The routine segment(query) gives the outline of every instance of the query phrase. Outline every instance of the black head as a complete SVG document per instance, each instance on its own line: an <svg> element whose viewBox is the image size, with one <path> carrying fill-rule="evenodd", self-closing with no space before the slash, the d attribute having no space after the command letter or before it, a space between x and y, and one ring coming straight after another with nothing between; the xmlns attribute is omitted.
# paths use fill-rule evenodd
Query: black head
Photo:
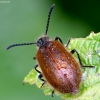
<svg viewBox="0 0 100 100"><path fill-rule="evenodd" d="M43 46L44 48L49 40L49 37L42 37L38 39L37 42L37 46L39 47Z"/></svg>
<svg viewBox="0 0 100 100"><path fill-rule="evenodd" d="M56 4L53 4L50 9L48 16L48 18L46 28L45 35L44 33L45 36L40 38L40 39L37 40L37 42L28 43L14 44L7 47L6 50L7 50L13 47L18 46L28 45L37 44L38 47L45 46L47 42L48 40L49 42L49 37L47 35L49 25L51 13L55 5Z"/></svg>

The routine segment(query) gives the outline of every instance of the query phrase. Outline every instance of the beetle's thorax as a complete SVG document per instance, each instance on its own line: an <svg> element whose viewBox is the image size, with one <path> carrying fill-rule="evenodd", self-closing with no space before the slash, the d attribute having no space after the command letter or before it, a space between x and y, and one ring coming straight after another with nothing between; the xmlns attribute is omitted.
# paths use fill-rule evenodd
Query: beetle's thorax
<svg viewBox="0 0 100 100"><path fill-rule="evenodd" d="M47 36L43 37L42 37L37 40L37 46L39 47L43 46L44 48L49 40L49 37Z"/></svg>

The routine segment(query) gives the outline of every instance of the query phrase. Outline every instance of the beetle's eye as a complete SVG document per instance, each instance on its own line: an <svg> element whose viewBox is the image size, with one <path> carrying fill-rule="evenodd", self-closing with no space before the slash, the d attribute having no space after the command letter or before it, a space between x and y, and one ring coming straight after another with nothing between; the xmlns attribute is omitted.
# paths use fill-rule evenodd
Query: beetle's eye
<svg viewBox="0 0 100 100"><path fill-rule="evenodd" d="M40 47L42 44L42 42L40 38L37 42L37 46Z"/></svg>

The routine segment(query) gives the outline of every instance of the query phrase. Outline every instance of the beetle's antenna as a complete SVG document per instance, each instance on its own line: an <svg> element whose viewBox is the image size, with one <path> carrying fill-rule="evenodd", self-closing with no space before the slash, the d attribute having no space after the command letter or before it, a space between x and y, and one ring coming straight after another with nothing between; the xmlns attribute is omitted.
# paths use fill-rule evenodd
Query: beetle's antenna
<svg viewBox="0 0 100 100"><path fill-rule="evenodd" d="M47 22L45 35L47 35L49 25L51 13L55 5L56 4L53 4L50 9L48 16L48 18ZM32 42L34 43L25 43L17 44L13 44L7 47L6 50L7 50L13 47L18 46L22 46L27 45L38 44L36 43Z"/></svg>
<svg viewBox="0 0 100 100"><path fill-rule="evenodd" d="M49 25L51 13L53 9L55 6L55 4L53 4L50 9L48 16L48 18L47 22L45 35L47 35Z"/></svg>
<svg viewBox="0 0 100 100"><path fill-rule="evenodd" d="M13 44L7 47L6 50L7 50L13 47L18 46L22 46L27 45L38 44L36 43L32 42L34 43L25 43L17 44Z"/></svg>

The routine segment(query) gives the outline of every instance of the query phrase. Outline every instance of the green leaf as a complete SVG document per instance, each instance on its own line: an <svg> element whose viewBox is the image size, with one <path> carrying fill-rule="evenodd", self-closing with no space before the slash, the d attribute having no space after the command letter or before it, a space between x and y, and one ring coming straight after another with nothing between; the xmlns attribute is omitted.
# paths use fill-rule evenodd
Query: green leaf
<svg viewBox="0 0 100 100"><path fill-rule="evenodd" d="M80 55L83 65L88 65L86 66L92 65L90 66L95 66L95 68L90 68L82 69L83 76L82 77L82 81L80 85L80 87L78 93L71 95L73 94L62 94L56 91L55 93L56 95L60 95L64 100L100 100L100 94L99 96L100 90L100 33L95 34L94 32L91 32L89 36L85 38L79 38L71 39L70 44L69 42L68 49L69 51L73 49L76 49ZM38 75L39 75L33 68L33 70L29 72L29 74L25 77L23 82L26 83L27 81L30 85L35 84L40 88L42 84L42 82L38 79ZM42 88L46 96L47 95L51 95L53 89L52 89L48 83L46 83ZM74 55L77 61L77 56L75 53Z"/></svg>

